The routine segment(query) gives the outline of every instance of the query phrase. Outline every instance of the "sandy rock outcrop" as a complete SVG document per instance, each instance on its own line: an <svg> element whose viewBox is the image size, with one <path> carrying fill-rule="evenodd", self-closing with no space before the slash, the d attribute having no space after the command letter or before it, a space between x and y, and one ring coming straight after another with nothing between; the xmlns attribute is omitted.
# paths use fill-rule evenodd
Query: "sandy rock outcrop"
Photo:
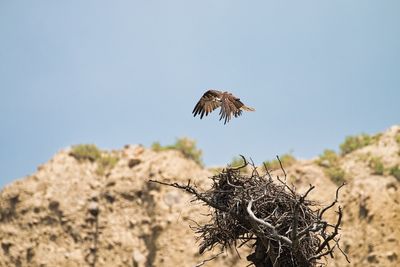
<svg viewBox="0 0 400 267"><path fill-rule="evenodd" d="M340 195L340 204L344 210L343 222L341 236L341 248L348 254L351 264L347 263L344 257L338 253L334 261L330 259L328 266L400 266L400 181L391 175L389 169L400 164L400 145L398 139L400 135L400 126L394 126L381 134L377 140L368 146L358 149L340 158L339 166L346 171L346 184ZM323 171L324 168L316 164L315 160L298 161L288 169L288 176L295 176L294 183L300 192L307 189L310 183L316 186L310 197L328 205L333 198L336 186ZM385 168L384 173L380 175L375 174L369 163L372 158L379 158ZM329 216L330 220L335 221L335 214L331 212Z"/></svg>
<svg viewBox="0 0 400 267"><path fill-rule="evenodd" d="M24 179L17 181L3 189L0 196L0 266L155 266L193 266L208 257L199 255L196 240L189 226L202 213L207 213L203 206L191 204L189 195L175 189L148 183L149 179L164 181L175 181L185 183L190 178L200 186L205 186L210 172L202 168L192 161L185 159L178 151L166 151L157 153L139 146L126 146L123 150L111 152L120 159L116 166L107 175L98 175L96 171L97 167L95 163L85 162L81 163L69 155L69 149L60 152L47 163L39 167L36 173ZM237 257L231 256L230 261L237 262Z"/></svg>
<svg viewBox="0 0 400 267"><path fill-rule="evenodd" d="M193 221L204 222L209 211L200 203L192 203L189 195L176 189L147 182L151 179L168 182L187 183L188 179L201 188L207 188L212 171L201 167L193 161L186 159L180 152L171 150L158 152L139 146L127 146L119 151L106 152L119 159L116 166L102 174L98 172L98 163L87 161L80 162L70 155L70 148L57 153L49 162L38 167L37 172L5 187L0 193L0 266L61 266L130 266L134 267L165 266L195 266L218 252L218 249L199 256L195 235L188 225L194 225ZM340 195L340 204L345 209L341 234L341 248L350 256L350 264L337 252L335 260L328 260L328 266L400 266L400 182L387 171L392 167L400 164L400 146L397 139L400 134L400 126L394 126L379 136L376 142L352 152L340 158L339 165L346 173L347 184ZM288 178L300 192L307 189L310 183L317 187L309 196L325 205L333 200L337 186L326 174L323 167L314 160L301 160L287 168ZM248 249L239 249L240 259L235 251L220 255L216 260L209 262L204 266L247 266L246 256ZM384 174L376 175L371 168L369 161L377 156L385 166ZM328 214L331 221L335 219L336 213Z"/></svg>

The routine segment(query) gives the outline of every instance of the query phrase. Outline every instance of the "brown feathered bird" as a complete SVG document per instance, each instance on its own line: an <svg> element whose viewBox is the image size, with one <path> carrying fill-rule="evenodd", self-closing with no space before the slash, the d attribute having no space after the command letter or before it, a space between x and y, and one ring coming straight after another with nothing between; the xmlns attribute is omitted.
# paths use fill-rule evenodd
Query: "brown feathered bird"
<svg viewBox="0 0 400 267"><path fill-rule="evenodd" d="M250 107L245 106L240 100L241 99L234 96L234 95L228 92L224 92L215 90L209 90L204 93L194 108L192 112L195 117L198 113L200 116L201 120L205 114L206 116L217 108L221 106L220 115L220 120L224 119L224 125L230 120L232 116L237 117L241 115L243 110L246 111L255 111L255 109Z"/></svg>

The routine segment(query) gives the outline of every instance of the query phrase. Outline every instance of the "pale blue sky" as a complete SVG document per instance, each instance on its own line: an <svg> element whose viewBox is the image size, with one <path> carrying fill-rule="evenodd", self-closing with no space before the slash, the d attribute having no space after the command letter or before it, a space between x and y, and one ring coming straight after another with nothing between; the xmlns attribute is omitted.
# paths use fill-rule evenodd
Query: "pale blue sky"
<svg viewBox="0 0 400 267"><path fill-rule="evenodd" d="M259 162L290 151L299 158L309 158L317 155L326 148L337 148L346 135L379 132L400 121L400 1L319 1L264 1L214 0L192 1L186 0L148 1L11 1L1 0L0 6L0 187L14 179L33 173L38 165L45 162L60 149L77 143L94 143L105 149L117 149L126 144L142 144L149 146L154 140L165 144L173 143L176 137L188 136L197 140L204 153L204 160L207 165L226 164L234 156L241 153ZM247 104L256 108L256 112L248 113L224 126L215 113L203 120L192 117L191 112L197 100L207 88L225 89L233 92Z"/></svg>

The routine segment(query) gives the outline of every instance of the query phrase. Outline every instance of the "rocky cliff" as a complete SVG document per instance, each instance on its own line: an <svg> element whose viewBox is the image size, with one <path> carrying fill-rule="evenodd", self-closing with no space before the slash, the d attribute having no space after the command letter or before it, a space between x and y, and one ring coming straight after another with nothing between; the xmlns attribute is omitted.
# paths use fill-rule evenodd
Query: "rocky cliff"
<svg viewBox="0 0 400 267"><path fill-rule="evenodd" d="M208 209L199 203L192 203L188 195L173 188L148 183L149 179L172 182L186 183L190 179L201 188L206 188L213 172L188 159L180 151L169 150L156 152L141 146L126 146L121 150L102 153L117 160L111 167L94 160L80 160L71 153L71 147L59 152L49 162L38 167L37 172L5 187L0 194L0 266L147 266L195 266L218 252L217 250L199 256L195 236L189 225L207 220ZM400 127L396 126L379 135L366 145L336 158L334 162L330 159L296 160L287 170L289 179L300 191L311 183L316 186L312 198L326 204L333 199L338 179L348 182L340 197L340 202L344 209L344 219L341 238L342 249L349 255L351 263L347 264L343 256L338 253L336 259L328 261L328 266L400 266L400 177L396 178L396 166L400 165ZM249 248L240 248L239 254L234 250L219 256L214 261L206 262L204 266L247 266L246 255ZM332 165L343 172L336 176L330 172Z"/></svg>

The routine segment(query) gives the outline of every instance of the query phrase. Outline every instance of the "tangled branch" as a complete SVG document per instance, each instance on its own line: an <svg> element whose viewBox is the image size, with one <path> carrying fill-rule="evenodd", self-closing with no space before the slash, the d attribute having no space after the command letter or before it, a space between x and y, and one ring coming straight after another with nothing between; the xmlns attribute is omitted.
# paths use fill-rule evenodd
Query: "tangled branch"
<svg viewBox="0 0 400 267"><path fill-rule="evenodd" d="M212 208L210 221L202 225L197 224L194 228L200 239L199 254L218 245L225 249L232 246L241 246L250 242L254 247L254 253L247 256L248 260L257 267L288 266L305 266L303 267L322 265L319 261L329 255L333 258L333 253L336 247L347 257L340 248L338 236L343 214L342 209L339 205L337 212L337 220L335 224L330 224L325 220L323 215L337 204L340 190L344 184L337 188L334 201L321 209L318 203L307 199L308 194L315 188L312 184L304 194L297 193L295 189L288 186L286 182L286 173L279 159L285 179L273 178L266 168L266 175L260 175L253 162L249 163L242 155L244 165L234 168L227 168L218 174L210 178L213 182L211 189L201 192L189 182L185 185L149 180L152 182L170 186L183 190L194 196L194 199L202 202ZM241 174L241 169L250 165L252 169L250 175Z"/></svg>

